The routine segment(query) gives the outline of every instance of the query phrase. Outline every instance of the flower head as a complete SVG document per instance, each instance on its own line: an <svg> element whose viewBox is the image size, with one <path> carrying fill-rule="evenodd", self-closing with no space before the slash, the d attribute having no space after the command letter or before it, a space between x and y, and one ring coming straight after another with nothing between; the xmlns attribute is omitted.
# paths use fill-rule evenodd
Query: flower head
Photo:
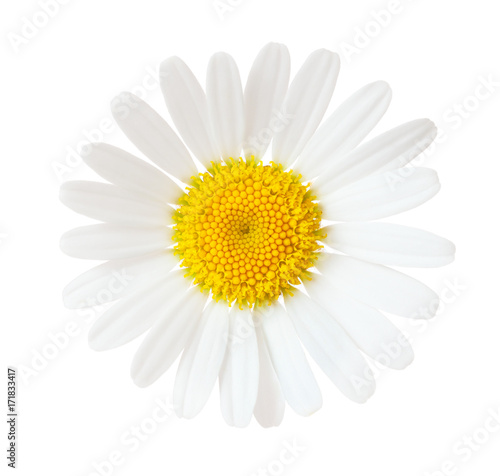
<svg viewBox="0 0 500 476"><path fill-rule="evenodd" d="M285 46L269 43L257 56L243 91L235 61L225 53L215 54L209 62L205 93L188 67L178 58L169 58L160 67L160 78L167 107L182 141L163 118L138 97L124 92L113 101L113 114L121 129L152 164L108 144L94 144L84 161L107 182L68 181L61 188L61 201L75 211L102 222L69 231L61 239L61 249L71 256L106 261L75 279L64 289L64 302L70 309L116 300L90 329L90 345L97 350L114 348L149 330L132 363L132 377L139 386L149 385L159 378L182 353L174 388L174 406L178 415L191 418L203 408L218 377L223 416L230 425L246 426L254 415L263 426L277 425L282 421L285 400L300 415L308 415L321 408L321 393L303 352L302 345L342 392L357 403L367 400L376 388L373 374L362 352L390 368L404 368L414 357L408 341L381 311L408 317L430 317L435 310L436 294L425 285L385 265L427 267L445 265L453 260L455 246L447 240L417 229L373 221L419 206L438 192L440 186L434 171L424 168L403 169L431 143L437 131L428 119L414 120L362 143L386 111L392 95L387 84L378 80L358 90L321 124L333 92L339 69L339 56L324 49L312 52L289 85L290 59ZM271 161L265 153L272 142Z"/></svg>

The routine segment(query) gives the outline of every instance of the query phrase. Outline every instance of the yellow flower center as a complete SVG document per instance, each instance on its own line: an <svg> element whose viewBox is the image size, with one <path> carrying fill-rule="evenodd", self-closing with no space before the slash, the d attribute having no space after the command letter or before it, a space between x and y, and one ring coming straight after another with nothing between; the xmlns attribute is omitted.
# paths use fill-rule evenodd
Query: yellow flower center
<svg viewBox="0 0 500 476"><path fill-rule="evenodd" d="M322 247L317 241L325 236L320 233L321 212L309 188L309 184L304 185L293 171L284 172L282 166L273 163L265 166L252 160L230 159L227 164L213 164L211 169L195 178L179 201L180 206L174 214L174 251L187 269L186 277L192 278L202 291L211 289L214 300L224 299L230 305L236 301L239 306L271 303L283 293L291 294L294 285L300 284L300 279L308 278L307 269L314 265L317 251Z"/></svg>

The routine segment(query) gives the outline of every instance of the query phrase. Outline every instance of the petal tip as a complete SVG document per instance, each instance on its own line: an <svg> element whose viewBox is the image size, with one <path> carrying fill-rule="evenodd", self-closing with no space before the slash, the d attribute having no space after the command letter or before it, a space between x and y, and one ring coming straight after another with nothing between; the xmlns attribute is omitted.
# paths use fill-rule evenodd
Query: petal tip
<svg viewBox="0 0 500 476"><path fill-rule="evenodd" d="M170 56L161 62L159 68L160 76L164 78L164 74L172 73L171 72L172 68L176 68L185 66L185 63L180 57L176 56Z"/></svg>
<svg viewBox="0 0 500 476"><path fill-rule="evenodd" d="M370 84L369 86L373 89L377 90L381 96L386 96L389 100L392 96L392 89L388 82L384 80L377 80Z"/></svg>

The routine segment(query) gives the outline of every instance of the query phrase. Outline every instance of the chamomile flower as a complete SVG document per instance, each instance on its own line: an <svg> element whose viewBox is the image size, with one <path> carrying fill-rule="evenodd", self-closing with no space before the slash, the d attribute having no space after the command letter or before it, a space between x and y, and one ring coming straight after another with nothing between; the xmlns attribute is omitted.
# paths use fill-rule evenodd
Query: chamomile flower
<svg viewBox="0 0 500 476"><path fill-rule="evenodd" d="M177 415L192 418L201 411L218 379L222 415L229 425L246 426L254 415L263 427L281 423L286 401L299 415L310 415L322 406L322 397L303 347L344 395L357 402L366 402L376 387L366 356L396 370L407 366L413 358L411 346L383 312L414 318L431 316L438 296L424 284L387 266L434 267L452 262L455 248L448 240L417 229L375 221L416 207L434 196L440 188L435 171L425 168L402 169L434 140L436 128L427 118L411 121L363 143L388 107L392 94L386 82L378 81L356 91L320 125L330 101L339 71L339 56L325 49L312 52L289 85L290 61L286 46L268 43L253 62L244 90L235 61L226 53L217 53L209 61L205 92L184 62L175 56L161 64L160 79L168 111L181 139L163 118L138 97L124 92L112 102L112 112L120 128L150 163L109 144L95 144L83 161L107 182L69 181L61 187L61 201L74 211L101 222L71 230L62 237L61 249L72 257L106 261L73 280L64 290L64 305L73 309L106 301L116 301L93 325L89 337L91 347L98 350L112 349L147 333L132 362L132 378L138 386L149 386L165 372L182 353L172 394ZM265 157L271 143L270 161Z"/></svg>

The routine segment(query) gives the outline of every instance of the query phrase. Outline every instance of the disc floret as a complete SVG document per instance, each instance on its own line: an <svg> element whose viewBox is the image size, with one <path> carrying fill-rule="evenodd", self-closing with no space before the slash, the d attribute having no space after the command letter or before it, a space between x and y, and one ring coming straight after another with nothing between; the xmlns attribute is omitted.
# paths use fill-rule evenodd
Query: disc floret
<svg viewBox="0 0 500 476"><path fill-rule="evenodd" d="M257 304L272 303L282 294L292 294L293 287L308 276L308 268L314 265L318 250L323 247L316 241L322 238L320 230L321 211L310 190L310 184L300 183L301 176L289 171L284 171L281 165L273 163L268 165L240 158L228 160L225 164L212 163L210 170L193 178L185 194L179 199L179 206L174 215L174 251L181 261L181 266L187 268L186 278L192 278L202 291L211 290L214 299L251 307Z"/></svg>

